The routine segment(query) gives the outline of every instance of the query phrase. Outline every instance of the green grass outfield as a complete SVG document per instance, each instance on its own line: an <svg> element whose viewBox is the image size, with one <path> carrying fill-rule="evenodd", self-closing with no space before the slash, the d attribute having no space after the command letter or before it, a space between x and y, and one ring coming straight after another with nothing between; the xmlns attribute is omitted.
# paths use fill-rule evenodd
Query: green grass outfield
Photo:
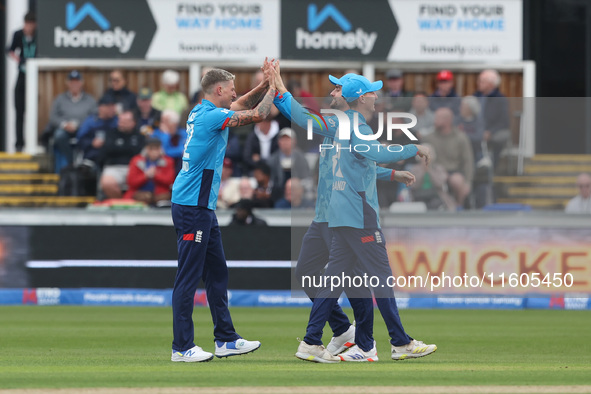
<svg viewBox="0 0 591 394"><path fill-rule="evenodd" d="M233 318L238 332L246 338L263 341L261 349L249 355L214 360L208 363L171 363L170 358L171 336L171 310L167 308L89 307L61 306L53 307L19 306L15 307L0 307L0 388L137 387L257 386L390 385L591 385L591 315L590 311L536 310L503 311L469 310L401 310L402 319L408 332L415 337L438 345L438 352L422 359L394 362L389 358L390 348L385 327L380 315L376 314L375 336L380 359L378 363L345 363L322 365L301 361L293 357L298 345L296 336L303 337L309 310L304 308L232 308ZM212 328L208 308L196 308L194 317L197 322L196 342L206 350L213 351ZM329 339L330 333L327 327L325 339Z"/></svg>

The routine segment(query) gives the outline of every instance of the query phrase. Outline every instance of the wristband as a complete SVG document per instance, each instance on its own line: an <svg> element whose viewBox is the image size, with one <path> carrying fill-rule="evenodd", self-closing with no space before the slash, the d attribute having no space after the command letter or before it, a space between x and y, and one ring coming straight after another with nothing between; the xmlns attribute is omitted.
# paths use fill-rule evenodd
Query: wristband
<svg viewBox="0 0 591 394"><path fill-rule="evenodd" d="M395 173L396 171L393 169L391 174L390 181L394 181Z"/></svg>

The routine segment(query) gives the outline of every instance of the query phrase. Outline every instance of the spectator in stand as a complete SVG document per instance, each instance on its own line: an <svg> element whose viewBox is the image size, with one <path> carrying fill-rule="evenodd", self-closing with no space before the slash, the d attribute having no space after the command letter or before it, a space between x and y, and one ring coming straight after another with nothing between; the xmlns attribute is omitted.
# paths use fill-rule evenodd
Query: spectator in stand
<svg viewBox="0 0 591 394"><path fill-rule="evenodd" d="M136 123L142 134L147 136L152 135L153 131L158 128L160 123L161 111L155 109L152 105L152 96L153 94L151 89L147 87L144 87L139 90L136 103L136 107L133 111Z"/></svg>
<svg viewBox="0 0 591 394"><path fill-rule="evenodd" d="M425 137L424 142L431 144L438 158L438 162L442 165L449 174L448 181L448 187L459 209L463 208L466 197L470 194L474 171L474 159L471 145L469 140L465 133L461 133L453 124L454 117L451 109L443 107L439 109L435 112L435 132L429 136Z"/></svg>
<svg viewBox="0 0 591 394"><path fill-rule="evenodd" d="M487 143L483 139L484 129L482 119L479 115L481 110L479 100L473 96L467 96L461 99L460 112L457 122L458 129L466 134L470 140L472 146L475 162L475 168L473 184L473 193L475 206L478 210L492 201L493 163Z"/></svg>
<svg viewBox="0 0 591 394"><path fill-rule="evenodd" d="M110 88L103 94L112 96L116 104L116 109L118 114L125 110L133 110L137 107L136 99L136 95L127 88L127 82L122 70L116 69L109 74L109 84Z"/></svg>
<svg viewBox="0 0 591 394"><path fill-rule="evenodd" d="M253 182L252 178L245 177L241 177L240 180L239 187L240 199L243 199L252 200L254 196L254 191Z"/></svg>
<svg viewBox="0 0 591 394"><path fill-rule="evenodd" d="M415 176L415 181L410 188L411 197L412 201L424 202L428 210L448 210L453 211L456 209L455 200L448 194L447 189L448 174L443 166L436 161L436 154L435 149L428 144L422 144L428 147L431 153L431 161L427 167L425 161L421 160L409 167L409 171Z"/></svg>
<svg viewBox="0 0 591 394"><path fill-rule="evenodd" d="M308 208L312 208L315 206L309 200L305 199L305 188L303 184L299 178L293 178L288 179L285 185L284 192L284 196L275 203L275 209L287 209Z"/></svg>
<svg viewBox="0 0 591 394"><path fill-rule="evenodd" d="M241 179L236 177L232 177L233 171L233 164L231 159L225 157L223 164L220 186L220 190L218 196L217 208L222 209L226 209L236 204L241 198L241 193L240 189ZM252 198L252 193L249 197Z"/></svg>
<svg viewBox="0 0 591 394"><path fill-rule="evenodd" d="M275 200L284 195L284 188L287 180L293 177L306 180L310 178L310 170L305 156L297 146L297 141L294 131L290 128L285 128L280 131L278 138L278 143L279 149L272 154L268 162L271 169L271 182L273 185L273 196Z"/></svg>
<svg viewBox="0 0 591 394"><path fill-rule="evenodd" d="M501 79L500 74L495 70L489 69L481 72L478 79L478 90L474 95L479 99L481 108L480 117L484 125L483 141L486 141L493 152L493 162L497 167L501 152L511 138L508 100L499 90Z"/></svg>
<svg viewBox="0 0 591 394"><path fill-rule="evenodd" d="M460 99L454 87L454 77L452 72L448 70L442 70L437 75L437 88L434 93L430 97L429 103L430 105L430 109L434 112L438 109L444 107L450 108L453 112L455 116L459 116L460 103Z"/></svg>
<svg viewBox="0 0 591 394"><path fill-rule="evenodd" d="M236 210L229 225L250 226L267 226L267 224L264 220L257 217L253 214L252 210L253 206L253 202L249 200L243 199L238 202L235 207Z"/></svg>
<svg viewBox="0 0 591 394"><path fill-rule="evenodd" d="M144 146L145 138L137 129L134 117L132 111L125 111L119 115L117 128L108 131L106 137L101 153L101 162L104 167L100 181L100 185L106 198L121 198L127 186L127 177L129 169L129 164L132 158L141 152Z"/></svg>
<svg viewBox="0 0 591 394"><path fill-rule="evenodd" d="M171 188L175 178L174 163L172 159L164 154L161 141L155 138L149 138L141 153L134 156L130 161L127 179L128 189L125 194L125 198L133 199L152 206L162 206L163 203L170 202L171 194Z"/></svg>
<svg viewBox="0 0 591 394"><path fill-rule="evenodd" d="M78 149L82 152L84 160L89 160L96 165L99 164L101 148L104 144L107 131L117 127L117 120L115 104L112 96L106 94L98 101L98 111L96 115L91 115L87 117L80 127L76 136Z"/></svg>
<svg viewBox="0 0 591 394"><path fill-rule="evenodd" d="M565 209L565 212L571 214L591 214L591 175L586 173L581 173L577 178L577 186L579 190L579 194L575 197L569 201Z"/></svg>
<svg viewBox="0 0 591 394"><path fill-rule="evenodd" d="M482 146L484 129L483 126L482 119L479 115L481 110L479 100L473 96L466 96L461 99L460 110L457 122L458 129L466 134L470 140L472 145L474 155L477 162L482 156Z"/></svg>
<svg viewBox="0 0 591 394"><path fill-rule="evenodd" d="M187 134L184 128L179 127L180 121L180 116L174 111L167 109L162 112L160 124L158 129L153 132L152 137L159 139L162 143L163 150L168 157L172 158L175 164L175 175L180 170L182 163L182 158L184 150L184 146L187 138Z"/></svg>
<svg viewBox="0 0 591 394"><path fill-rule="evenodd" d="M83 91L83 81L81 73L76 70L71 70L67 77L67 91L59 95L53 102L50 114L49 127L54 136L54 147L56 151L56 172L58 172L67 165L72 164L73 160L73 147L76 143L76 134L82 122L89 116L96 112L97 108L97 102L93 97Z"/></svg>
<svg viewBox="0 0 591 394"><path fill-rule="evenodd" d="M191 101L190 105L193 107L199 104L201 104L202 99L204 98L204 94L202 90L197 90L199 91L195 92L191 99Z"/></svg>
<svg viewBox="0 0 591 394"><path fill-rule="evenodd" d="M411 108L413 93L404 89L404 75L402 71L398 69L391 69L386 72L386 91L384 92L385 104L387 110L391 111L393 110L405 112L409 112Z"/></svg>
<svg viewBox="0 0 591 394"><path fill-rule="evenodd" d="M272 196L273 186L270 179L271 175L271 168L264 162L262 161L257 163L253 171L253 175L257 182L257 186L253 194L253 207L262 208L271 208L275 205Z"/></svg>
<svg viewBox="0 0 591 394"><path fill-rule="evenodd" d="M25 15L23 29L18 30L14 33L11 45L8 49L8 53L11 58L18 63L18 77L14 92L14 101L16 113L16 140L15 147L17 152L22 151L24 144L24 136L23 131L25 107L26 101L25 97L26 91L26 59L36 57L37 52L36 21L36 17L33 12L29 12Z"/></svg>
<svg viewBox="0 0 591 394"><path fill-rule="evenodd" d="M415 93L412 102L412 106L410 113L417 117L417 125L412 129L414 134L420 139L430 134L434 131L434 114L429 107L429 101L425 93Z"/></svg>
<svg viewBox="0 0 591 394"><path fill-rule="evenodd" d="M167 109L170 109L176 112L180 115L188 108L189 104L185 95L177 89L179 89L180 76L178 72L173 70L167 70L162 74L161 81L162 89L154 94L152 98L152 106L159 111L163 111Z"/></svg>
<svg viewBox="0 0 591 394"><path fill-rule="evenodd" d="M243 160L246 165L248 170L252 170L259 161L267 162L270 157L278 148L278 142L279 126L277 122L273 120L266 119L259 123L256 123L252 132L247 137L244 148Z"/></svg>
<svg viewBox="0 0 591 394"><path fill-rule="evenodd" d="M320 111L320 107L312 94L306 90L302 88L301 82L296 79L290 79L287 84L287 88L289 92L291 92L293 97L300 100L302 105L315 111Z"/></svg>
<svg viewBox="0 0 591 394"><path fill-rule="evenodd" d="M399 182L378 182L377 185L378 200L381 208L389 208L393 202L399 201L398 197L401 190L403 190ZM380 141L382 144L391 145L401 145L403 146L413 142L405 135L403 131L397 128L392 131L392 139L388 140L386 138L388 134L384 132ZM415 163L415 158L410 158L412 159L403 160L393 163L380 165L383 167L398 171L401 170L405 170L407 166ZM398 118L392 118L392 124L402 124L408 122L408 119ZM387 120L384 120L384 125L386 125ZM411 129L411 133L415 130Z"/></svg>

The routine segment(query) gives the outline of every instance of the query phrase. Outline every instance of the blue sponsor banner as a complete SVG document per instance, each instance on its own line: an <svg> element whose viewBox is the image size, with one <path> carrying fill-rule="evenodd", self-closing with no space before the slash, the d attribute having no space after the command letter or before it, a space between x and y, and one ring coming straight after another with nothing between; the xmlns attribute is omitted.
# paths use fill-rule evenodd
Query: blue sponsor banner
<svg viewBox="0 0 591 394"><path fill-rule="evenodd" d="M34 288L30 289L0 289L0 305L84 305L107 306L170 306L172 298L172 289L157 290L143 289L112 289L90 288L69 289L51 288ZM591 295L581 295L577 297L548 296L538 297L523 297L473 296L401 297L396 299L399 309L548 309L591 310ZM282 290L272 291L240 290L230 290L228 293L230 306L239 307L312 307L310 299L299 297L292 297L291 291ZM198 290L193 301L198 306L206 306L207 302L204 290ZM344 307L350 307L348 299L339 299L339 304Z"/></svg>

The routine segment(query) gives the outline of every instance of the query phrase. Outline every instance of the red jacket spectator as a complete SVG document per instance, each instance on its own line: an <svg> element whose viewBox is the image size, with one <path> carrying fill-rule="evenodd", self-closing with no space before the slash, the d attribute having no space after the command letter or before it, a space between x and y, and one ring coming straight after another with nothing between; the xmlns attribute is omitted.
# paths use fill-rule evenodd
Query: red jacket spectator
<svg viewBox="0 0 591 394"><path fill-rule="evenodd" d="M129 171L127 179L129 188L125 194L125 198L131 198L151 204L155 204L159 201L170 199L170 191L175 178L175 174L174 161L163 154L159 140L153 141L149 140L145 149L139 154L133 157L129 166Z"/></svg>

